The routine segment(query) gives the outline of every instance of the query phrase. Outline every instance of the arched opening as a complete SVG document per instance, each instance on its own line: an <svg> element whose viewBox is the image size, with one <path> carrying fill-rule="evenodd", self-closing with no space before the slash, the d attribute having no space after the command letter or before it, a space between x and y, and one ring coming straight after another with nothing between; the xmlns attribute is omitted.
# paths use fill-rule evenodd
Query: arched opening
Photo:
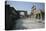
<svg viewBox="0 0 46 31"><path fill-rule="evenodd" d="M20 17L24 17L25 16L24 12L20 12Z"/></svg>

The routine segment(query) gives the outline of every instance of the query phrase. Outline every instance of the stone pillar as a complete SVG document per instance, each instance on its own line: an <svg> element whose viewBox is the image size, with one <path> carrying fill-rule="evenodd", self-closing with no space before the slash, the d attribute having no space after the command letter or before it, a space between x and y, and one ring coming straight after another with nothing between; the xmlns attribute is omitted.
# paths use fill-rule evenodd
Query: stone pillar
<svg viewBox="0 0 46 31"><path fill-rule="evenodd" d="M26 18L27 15L27 12L24 12Z"/></svg>
<svg viewBox="0 0 46 31"><path fill-rule="evenodd" d="M42 13L40 13L40 18L41 16L40 20L42 20Z"/></svg>

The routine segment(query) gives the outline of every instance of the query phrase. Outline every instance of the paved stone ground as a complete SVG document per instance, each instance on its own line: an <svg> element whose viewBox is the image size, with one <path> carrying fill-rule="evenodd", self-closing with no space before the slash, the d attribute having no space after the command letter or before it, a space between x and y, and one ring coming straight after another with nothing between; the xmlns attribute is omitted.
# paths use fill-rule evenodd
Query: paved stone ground
<svg viewBox="0 0 46 31"><path fill-rule="evenodd" d="M16 22L16 25L15 25L13 29L15 29L15 26L16 26L17 31L19 28L20 30L23 29L33 29L44 28L45 25L44 22L42 22L43 21L38 19L32 18L20 18L22 19L18 19ZM38 21L42 21L40 22Z"/></svg>

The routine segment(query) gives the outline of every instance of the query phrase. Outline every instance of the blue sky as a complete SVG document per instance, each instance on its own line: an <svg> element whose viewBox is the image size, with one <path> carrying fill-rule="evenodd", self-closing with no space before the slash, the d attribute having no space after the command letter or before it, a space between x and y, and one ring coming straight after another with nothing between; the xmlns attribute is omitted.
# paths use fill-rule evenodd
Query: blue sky
<svg viewBox="0 0 46 31"><path fill-rule="evenodd" d="M7 5L8 4L12 7L13 7L17 10L22 10L26 11L31 12L31 7L32 9L33 4L35 4L37 9L42 9L43 10L45 6L44 3L41 3L29 2L17 1L7 1Z"/></svg>

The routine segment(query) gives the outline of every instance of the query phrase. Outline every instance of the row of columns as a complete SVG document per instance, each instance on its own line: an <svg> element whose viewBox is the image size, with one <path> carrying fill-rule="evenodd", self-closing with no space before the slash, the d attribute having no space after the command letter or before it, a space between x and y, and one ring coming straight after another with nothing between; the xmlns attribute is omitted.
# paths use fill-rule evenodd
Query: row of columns
<svg viewBox="0 0 46 31"><path fill-rule="evenodd" d="M44 18L44 14L40 13L38 14L36 14L36 18L43 20Z"/></svg>

